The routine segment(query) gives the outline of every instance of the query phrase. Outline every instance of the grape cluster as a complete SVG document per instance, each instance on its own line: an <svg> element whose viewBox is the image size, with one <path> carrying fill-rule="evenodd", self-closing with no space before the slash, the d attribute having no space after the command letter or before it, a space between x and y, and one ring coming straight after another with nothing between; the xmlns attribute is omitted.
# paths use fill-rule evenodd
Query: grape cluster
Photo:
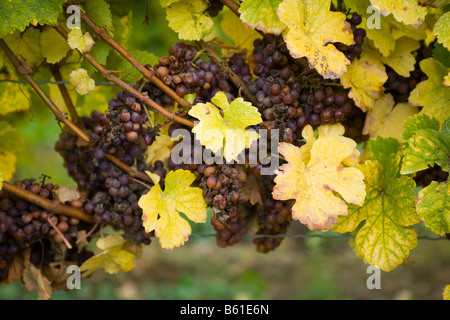
<svg viewBox="0 0 450 320"><path fill-rule="evenodd" d="M55 215L42 208L32 203L18 197L4 190L0 190L0 283L7 278L10 266L14 259L22 253L26 248L31 248L31 253L30 258L32 263L40 265L55 261L50 258L45 261L41 258L45 255L51 257L58 253L54 245L63 242L61 235L71 244L74 250L71 257L66 257L72 261L87 257L85 250L78 255L76 243L75 244L79 230L87 230L92 227L90 224L83 222L78 219L59 215ZM27 179L26 180L14 182L19 187L25 189L38 195L43 198L54 201L54 191L58 187L50 183L43 184ZM74 200L69 204L77 208L81 208L83 204L82 200ZM56 231L55 226L59 230L60 234Z"/></svg>
<svg viewBox="0 0 450 320"><path fill-rule="evenodd" d="M195 46L189 45L183 42L179 42L169 48L169 56L163 56L159 58L158 64L154 65L153 68L156 76L181 97L186 95L195 93L196 97L193 104L209 102L214 95L219 91L224 91L231 101L239 93L230 79L228 71L213 60L200 56L199 51ZM148 83L143 86L143 92L157 103L167 108L172 108L174 105L174 101L160 89L153 85ZM234 54L227 61L233 71L246 81L250 81L251 77L250 69L243 56L239 54ZM148 69L152 66L147 65Z"/></svg>
<svg viewBox="0 0 450 320"><path fill-rule="evenodd" d="M274 184L273 182L274 176L262 176L263 183L265 187L265 191L263 194L263 204L258 213L258 230L256 234L281 235L286 234L288 226L292 220L292 215L291 211L292 205L292 201L284 201L274 200L272 196L272 192ZM257 237L253 239L253 242L256 246L256 250L262 253L266 253L277 248L285 237L280 237Z"/></svg>
<svg viewBox="0 0 450 320"><path fill-rule="evenodd" d="M408 102L409 96L411 91L414 90L418 83L423 81L427 79L426 75L420 68L420 61L424 59L428 58L432 56L432 52L433 44L430 44L430 46L426 46L422 40L421 46L416 52L416 62L414 68L414 70L410 72L410 76L406 77L402 76L397 73L390 67L386 65L386 70L388 77L387 81L384 85L386 93L392 94L396 103L404 102Z"/></svg>
<svg viewBox="0 0 450 320"><path fill-rule="evenodd" d="M90 132L90 143L83 145L77 144L77 138L73 133L66 131L62 132L55 148L62 156L69 173L77 183L79 188L87 192L89 201L84 204L83 209L86 213L94 215L96 222L114 227L134 235L136 242L148 244L153 233L146 233L142 225L142 210L138 205L139 198L149 190L144 185L130 179L129 175L106 158L106 154L112 154L129 166L135 166L138 171L142 172L149 171L160 175L163 180L166 173L162 162L158 162L153 166L146 164L144 157L146 147L152 143L156 132L152 129L145 126L147 115L143 105L125 92L120 92L115 99L111 100L107 111L103 114L97 111L92 112L91 117L83 117L82 120L85 127Z"/></svg>
<svg viewBox="0 0 450 320"><path fill-rule="evenodd" d="M219 0L208 0L209 6L206 11L212 17L216 17L223 8L224 4Z"/></svg>
<svg viewBox="0 0 450 320"><path fill-rule="evenodd" d="M348 59L352 62L355 58L359 58L362 52L362 46L364 39L366 35L366 31L362 28L357 28L357 26L361 24L362 20L361 16L355 12L353 12L350 18L347 18L347 22L349 22L351 26L352 31L355 44L348 46L341 43L336 43L336 47L339 51L343 52Z"/></svg>
<svg viewBox="0 0 450 320"><path fill-rule="evenodd" d="M314 127L324 124L344 121L346 115L350 113L353 106L347 98L347 92L343 90L335 90L331 85L323 85L323 79L315 71L301 66L301 61L291 58L282 38L275 38L270 41L266 39L258 39L254 41L254 49L253 54L256 65L253 72L257 77L249 87L250 92L254 95L260 112L264 121L262 127L269 130L274 129L280 129L280 139L285 142L292 143L301 138L302 128L309 124ZM301 76L306 70L309 76Z"/></svg>

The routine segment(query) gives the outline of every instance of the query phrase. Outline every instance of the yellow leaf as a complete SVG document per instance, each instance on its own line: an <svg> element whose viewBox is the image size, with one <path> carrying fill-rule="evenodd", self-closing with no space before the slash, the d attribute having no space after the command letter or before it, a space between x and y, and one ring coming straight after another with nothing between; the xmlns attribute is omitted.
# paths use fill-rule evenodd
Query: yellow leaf
<svg viewBox="0 0 450 320"><path fill-rule="evenodd" d="M147 194L142 196L139 200L139 205L143 210L142 218L144 227L147 232L155 231L155 235L163 248L172 249L184 244L191 232L191 227L187 220L183 219L179 213L181 212L194 222L198 223L202 223L206 221L206 203L203 197L202 189L190 186L195 180L195 175L187 170L179 170L175 171L170 171L165 178L165 189L163 193L160 186L157 182Z"/></svg>
<svg viewBox="0 0 450 320"><path fill-rule="evenodd" d="M402 37L396 41L395 50L387 57L381 57L381 61L385 64L389 65L395 72L402 76L407 78L410 76L410 72L414 70L416 59L412 53L413 52L420 48L420 43L413 39L406 37Z"/></svg>
<svg viewBox="0 0 450 320"><path fill-rule="evenodd" d="M259 134L251 130L246 130L247 127L258 124L262 122L261 116L256 107L253 107L250 102L246 102L241 98L237 98L229 105L226 95L220 91L211 99L212 103L198 103L190 109L188 114L200 120L191 131L195 133L197 139L205 146L215 153L223 150L224 157L228 161L235 160L244 149L250 147L251 143L259 138ZM221 114L219 108L223 111L223 117Z"/></svg>
<svg viewBox="0 0 450 320"><path fill-rule="evenodd" d="M100 268L104 269L106 273L112 274L116 273L120 270L127 272L131 271L135 264L133 260L137 255L123 248L125 247L130 240L125 239L119 235L110 235L99 239L96 243L97 247L102 250L102 252L85 261L80 268L81 271L87 271L82 275L85 277L89 276L91 273Z"/></svg>
<svg viewBox="0 0 450 320"><path fill-rule="evenodd" d="M277 200L295 199L296 201L292 209L293 218L308 226L312 230L328 231L337 221L337 216L347 216L347 207L346 202L361 206L364 201L365 193L364 177L363 173L355 168L342 166L342 161L352 155L356 146L355 142L353 147L349 142L338 138L340 129L338 124L337 129L329 127L310 145L306 144L310 151L310 159L306 164L302 160L306 151L287 143L280 143L279 150L288 163L281 166L275 179L276 184L273 190L273 198ZM339 193L343 200L334 194Z"/></svg>
<svg viewBox="0 0 450 320"><path fill-rule="evenodd" d="M258 32L250 28L246 28L240 19L231 11L227 10L223 16L220 26L223 31L225 35L231 38L233 42L235 47L237 47L237 51L247 50L247 58L252 57L253 47L253 42L254 40L262 37ZM224 53L227 53L231 50L226 49Z"/></svg>
<svg viewBox="0 0 450 320"><path fill-rule="evenodd" d="M380 12L384 17L392 13L394 17L397 21L402 22L406 25L410 25L418 29L424 21L425 17L427 13L427 9L419 5L418 1L414 0L370 0L371 3L379 8Z"/></svg>
<svg viewBox="0 0 450 320"><path fill-rule="evenodd" d="M146 163L149 164L154 165L157 160L165 162L170 156L174 143L175 143L169 135L165 133L160 133L155 139L155 141L147 148L146 153Z"/></svg>
<svg viewBox="0 0 450 320"><path fill-rule="evenodd" d="M449 71L448 75L445 76L444 79L443 85L446 87L450 87L450 73Z"/></svg>
<svg viewBox="0 0 450 320"><path fill-rule="evenodd" d="M89 77L89 76L86 69L80 68L80 69L72 71L69 76L71 86L72 84L79 95L85 95L95 90L95 81Z"/></svg>
<svg viewBox="0 0 450 320"><path fill-rule="evenodd" d="M347 66L351 62L330 42L339 42L348 45L353 44L354 40L350 25L346 20L345 14L338 12L331 12L330 9L331 0L319 0L314 2L302 0L284 0L279 6L277 10L277 14L282 22L284 22L290 29L284 37L287 47L294 58L299 58L306 57L311 68L315 68L324 78L333 79L339 78L347 70Z"/></svg>
<svg viewBox="0 0 450 320"><path fill-rule="evenodd" d="M353 99L355 103L361 110L366 111L373 108L377 100L383 96L383 85L387 79L387 75L384 66L371 55L363 54L360 59L355 59L349 67L347 72L341 77L341 82L344 88L351 88L348 96Z"/></svg>
<svg viewBox="0 0 450 320"><path fill-rule="evenodd" d="M400 103L395 106L395 102L391 94L389 94L377 101L373 110L368 111L364 128L362 133L374 137L378 136L386 138L391 137L400 140L403 132L403 121L415 114L418 113L418 108L414 107L407 103Z"/></svg>
<svg viewBox="0 0 450 320"><path fill-rule="evenodd" d="M82 29L77 28L73 28L68 34L68 43L71 49L76 49L83 53L89 52L95 42L93 40L88 31L84 35L81 30Z"/></svg>

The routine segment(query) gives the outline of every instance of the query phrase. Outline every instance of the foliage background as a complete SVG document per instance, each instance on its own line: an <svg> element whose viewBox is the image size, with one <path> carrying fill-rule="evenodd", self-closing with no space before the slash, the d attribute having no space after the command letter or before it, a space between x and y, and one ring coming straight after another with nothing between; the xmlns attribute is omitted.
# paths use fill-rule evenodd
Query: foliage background
<svg viewBox="0 0 450 320"><path fill-rule="evenodd" d="M369 290L366 286L368 266L356 256L346 239L309 238L305 239L286 239L278 249L265 255L256 252L250 238L232 247L224 249L217 247L214 237L192 237L183 247L170 251L161 248L155 243L145 247L143 256L136 261L137 267L130 273L121 272L115 275L109 275L99 271L95 273L88 279L82 279L82 290L53 292L53 299L437 299L441 299L444 286L449 281L450 241L419 240L417 248L412 250L405 264L388 273L381 272L381 290ZM48 109L34 93L31 98L32 109L24 112L8 115L5 119L16 128L24 139L24 147L18 158L17 170L12 180L34 177L39 180L41 174L49 175L54 183L75 187L75 183L68 176L60 156L52 148L61 130ZM129 40L123 45L127 48L146 50L159 56L167 54L168 47L178 41L177 35L168 27L164 12L157 1L148 1L148 10L146 10L147 0L136 0L134 4ZM0 286L0 299L36 299L36 294L27 291L21 283L17 281L7 286ZM193 233L212 234L213 230L208 221L202 226L193 225ZM309 233L306 228L294 221L289 233ZM417 226L418 235L436 236L421 224ZM100 87L110 96L115 89ZM143 24L147 17L149 24ZM105 101L104 109L108 108Z"/></svg>

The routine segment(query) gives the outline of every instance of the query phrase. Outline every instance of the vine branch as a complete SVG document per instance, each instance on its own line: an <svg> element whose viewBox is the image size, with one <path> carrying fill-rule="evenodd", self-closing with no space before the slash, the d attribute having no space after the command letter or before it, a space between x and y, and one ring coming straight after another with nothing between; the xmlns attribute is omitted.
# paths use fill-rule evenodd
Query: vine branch
<svg viewBox="0 0 450 320"><path fill-rule="evenodd" d="M65 205L56 201L52 201L42 197L32 192L15 185L8 182L4 181L2 185L2 189L7 191L12 194L13 194L53 213L58 213L63 215L81 220L86 222L93 223L95 222L93 217L81 210L71 206Z"/></svg>
<svg viewBox="0 0 450 320"><path fill-rule="evenodd" d="M0 48L4 51L18 72L22 74L28 82L51 110L59 122L61 122L71 130L86 143L90 142L89 136L74 123L62 112L59 109L38 84L28 73L22 63L1 38L0 40ZM121 169L131 176L140 178L145 181L151 182L150 178L145 174L135 170L124 163L113 155L106 153L105 156L108 159Z"/></svg>
<svg viewBox="0 0 450 320"><path fill-rule="evenodd" d="M186 109L190 109L192 106L190 103L178 95L169 87L154 74L153 70L149 70L144 66L125 49L111 37L105 28L99 26L94 22L83 12L81 12L81 19L100 37L112 47L129 62L143 75L147 82L149 82L153 84L164 92L170 97ZM69 5L71 2L69 0Z"/></svg>

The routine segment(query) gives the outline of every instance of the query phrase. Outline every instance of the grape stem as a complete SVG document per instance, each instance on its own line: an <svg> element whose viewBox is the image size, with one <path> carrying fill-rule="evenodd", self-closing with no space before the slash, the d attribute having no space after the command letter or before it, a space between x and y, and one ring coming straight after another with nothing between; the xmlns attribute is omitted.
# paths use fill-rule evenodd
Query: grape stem
<svg viewBox="0 0 450 320"><path fill-rule="evenodd" d="M149 70L138 61L125 49L111 37L105 28L99 26L94 22L83 12L81 12L81 19L100 37L112 47L136 68L144 77L147 81L153 84L164 92L170 97L186 109L190 109L192 106L190 103L178 95L171 88L166 85L157 77L155 75L153 69ZM68 1L69 5L73 1Z"/></svg>
<svg viewBox="0 0 450 320"><path fill-rule="evenodd" d="M26 62L22 63L1 38L0 41L0 47L5 53L19 73L21 73L51 110L58 121L63 123L67 127L86 143L90 142L88 135L68 118L65 113L61 112L51 99L47 95L35 80L29 75L27 70L29 67L24 66ZM124 163L113 155L108 153L104 156L121 169L131 176L137 177L145 181L151 181L149 177L145 174L135 170Z"/></svg>
<svg viewBox="0 0 450 320"><path fill-rule="evenodd" d="M219 65L223 66L227 71L229 75L231 80L237 88L242 91L247 98L253 105L257 105L257 102L255 98L251 92L248 89L246 85L234 71L229 67L228 63L227 63L221 59L207 43L202 40L200 40L197 42L199 46L205 50L208 55L219 63Z"/></svg>
<svg viewBox="0 0 450 320"><path fill-rule="evenodd" d="M69 206L58 202L49 200L42 197L32 192L22 188L14 184L4 181L2 185L3 190L5 190L12 194L13 194L53 213L58 213L62 215L74 218L90 223L94 223L94 218L83 211L74 207Z"/></svg>
<svg viewBox="0 0 450 320"><path fill-rule="evenodd" d="M51 216L48 216L47 221L50 225L56 232L61 238L63 242L64 242L68 249L72 249L72 247L71 245L54 223L51 219Z"/></svg>
<svg viewBox="0 0 450 320"><path fill-rule="evenodd" d="M188 120L168 111L148 97L148 96L140 92L136 89L132 87L117 77L113 75L111 71L107 70L94 58L88 53L82 53L85 59L89 61L105 78L111 81L121 87L126 91L130 93L135 97L150 107L154 110L162 114L167 118L171 120L190 127L194 127L194 123L192 121ZM68 35L66 31L59 25L54 27L67 41Z"/></svg>

